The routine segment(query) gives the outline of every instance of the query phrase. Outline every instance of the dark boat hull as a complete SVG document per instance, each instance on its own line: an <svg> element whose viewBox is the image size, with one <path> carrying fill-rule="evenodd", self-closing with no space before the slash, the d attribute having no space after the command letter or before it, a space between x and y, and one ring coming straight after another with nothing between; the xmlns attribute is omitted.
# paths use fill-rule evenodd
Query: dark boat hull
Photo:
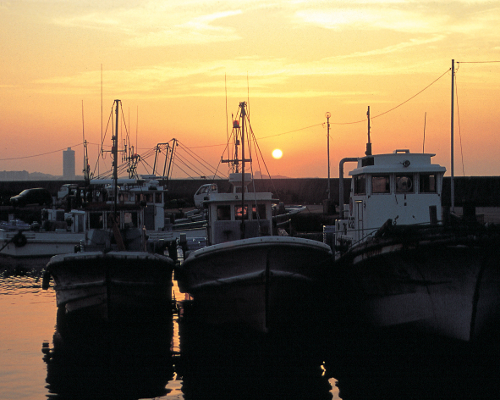
<svg viewBox="0 0 500 400"><path fill-rule="evenodd" d="M55 256L47 265L47 272L55 281L56 300L59 308L64 307L67 313L80 312L90 313L100 318L111 319L115 316L120 315L125 316L134 314L138 315L145 310L151 310L157 307L167 307L171 303L173 262L170 258L158 255L140 252L86 252ZM43 286L49 285L45 281Z"/></svg>
<svg viewBox="0 0 500 400"><path fill-rule="evenodd" d="M205 248L191 254L184 262L180 268L177 275L181 291L189 293L198 305L198 315L203 316L206 322L218 325L229 324L246 326L256 331L265 332L282 329L305 322L314 311L314 304L319 301L324 280L332 266L332 254L330 248L322 243L300 238L268 237L261 237L230 242Z"/></svg>
<svg viewBox="0 0 500 400"><path fill-rule="evenodd" d="M424 334L431 334L468 342L476 340L495 325L500 310L500 240L498 234L483 236L464 237L446 236L434 236L406 242L400 239L384 239L363 245L342 257L336 263L334 284L337 294L337 311L353 324L364 324L374 329L406 326Z"/></svg>

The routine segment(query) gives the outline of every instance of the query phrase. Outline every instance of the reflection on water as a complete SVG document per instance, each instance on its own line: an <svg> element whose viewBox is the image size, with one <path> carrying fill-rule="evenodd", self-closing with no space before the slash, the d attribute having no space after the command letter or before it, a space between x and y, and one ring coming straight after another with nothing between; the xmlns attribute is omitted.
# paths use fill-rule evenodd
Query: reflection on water
<svg viewBox="0 0 500 400"><path fill-rule="evenodd" d="M54 399L88 399L92 398L125 399L151 398L167 395L166 385L173 376L172 354L171 350L172 336L172 322L162 318L150 316L154 323L121 325L100 323L94 320L86 320L84 316L65 315L64 310L59 310L57 318L57 328L53 337L53 349L43 346L44 360L47 365L47 381L49 391Z"/></svg>
<svg viewBox="0 0 500 400"><path fill-rule="evenodd" d="M217 327L199 322L196 317L196 309L191 302L183 302L183 315L180 320L180 342L181 356L177 366L177 372L182 376L183 382L182 390L186 399L274 399L278 398L295 399L332 399L330 383L324 373L323 364L317 347L284 335L275 337L252 333L247 329L235 326Z"/></svg>
<svg viewBox="0 0 500 400"><path fill-rule="evenodd" d="M340 397L345 400L390 400L413 399L418 400L495 399L499 398L500 356L498 338L491 340L486 338L475 346L464 342L417 334L402 327L388 331L372 332L365 328L359 327L355 330L351 325L345 334L335 333L335 343L330 348L327 357L326 366L328 373L336 377Z"/></svg>
<svg viewBox="0 0 500 400"><path fill-rule="evenodd" d="M302 399L365 400L500 399L500 343L498 336L499 326L494 326L474 347L433 337L420 337L410 331L370 332L365 328L339 324L335 315L325 315L325 324L312 335L307 331L302 338L284 333L266 338L235 327L219 329L197 323L196 310L190 301L180 302L185 306L183 315L145 315L142 323L106 325L87 320L84 316L76 318L57 313L54 290L42 291L40 279L41 271L26 270L4 272L0 276L0 398L31 400L46 398L61 399L134 399L159 398L168 400L191 399L264 399L271 398ZM334 385L336 378L340 393Z"/></svg>

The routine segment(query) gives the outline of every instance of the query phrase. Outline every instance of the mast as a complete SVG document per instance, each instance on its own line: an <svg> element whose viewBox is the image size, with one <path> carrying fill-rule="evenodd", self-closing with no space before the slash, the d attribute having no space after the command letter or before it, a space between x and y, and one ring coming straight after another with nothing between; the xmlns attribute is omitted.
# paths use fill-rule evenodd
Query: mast
<svg viewBox="0 0 500 400"><path fill-rule="evenodd" d="M84 178L85 186L89 186L90 176L90 167L88 163L88 153L87 144L88 144L85 138L84 121L84 112L83 99L82 102L82 119L83 141L84 148L83 167L83 174Z"/></svg>
<svg viewBox="0 0 500 400"><path fill-rule="evenodd" d="M126 249L124 242L119 229L118 211L117 208L118 187L117 183L118 177L118 148L119 112L120 100L115 100L116 106L115 112L116 114L115 131L112 137L112 147L111 151L113 159L113 169L114 191L114 219L112 228L113 232L117 245L117 249L121 251Z"/></svg>
<svg viewBox="0 0 500 400"><path fill-rule="evenodd" d="M451 75L452 79L451 84L451 212L454 212L455 202L454 179L454 80L455 76L454 67L454 59L452 59L452 65L451 69L452 73Z"/></svg>
<svg viewBox="0 0 500 400"><path fill-rule="evenodd" d="M112 145L113 167L114 191L114 212L115 224L117 221L117 200L118 190L117 186L118 172L118 143L119 113L119 108L120 100L115 100L116 107L115 110L116 115L115 130L114 134L112 138Z"/></svg>
<svg viewBox="0 0 500 400"><path fill-rule="evenodd" d="M231 163L236 174L241 173L241 192L242 208L241 213L242 221L240 226L241 228L241 238L244 238L244 233L245 225L244 227L245 193L246 186L245 183L245 163L253 161L251 158L247 159L245 157L245 118L247 114L246 110L247 102L240 102L239 106L241 110L240 114L241 120L241 127L237 119L233 121L233 128L235 132L234 138L235 142L235 151L234 158L225 160L226 159L221 158L221 163ZM238 147L240 144L242 149L241 154L241 159L238 158ZM241 161L241 171L239 167Z"/></svg>
<svg viewBox="0 0 500 400"><path fill-rule="evenodd" d="M327 112L325 115L327 119L327 160L328 172L327 193L327 197L329 201L331 197L330 178L330 146L329 142L330 136L329 131L330 133L330 125L329 120L331 116L331 112Z"/></svg>
<svg viewBox="0 0 500 400"><path fill-rule="evenodd" d="M239 105L241 109L241 117L242 121L241 128L241 137L242 159L241 169L242 183L242 211L241 234L241 239L245 239L245 225L244 220L245 215L244 211L245 201L245 123L246 109L245 111L246 103L242 101Z"/></svg>

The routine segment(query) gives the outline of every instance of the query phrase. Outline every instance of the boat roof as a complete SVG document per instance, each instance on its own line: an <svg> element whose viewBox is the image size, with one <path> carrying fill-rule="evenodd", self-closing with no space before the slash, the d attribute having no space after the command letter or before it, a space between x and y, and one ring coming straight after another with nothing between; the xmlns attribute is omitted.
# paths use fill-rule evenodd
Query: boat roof
<svg viewBox="0 0 500 400"><path fill-rule="evenodd" d="M209 199L204 201L206 203L234 203L242 201L242 192L237 193L231 192L233 193L209 193ZM245 201L249 202L254 201L263 201L272 202L277 200L272 198L272 192L244 192Z"/></svg>
<svg viewBox="0 0 500 400"><path fill-rule="evenodd" d="M352 176L364 174L410 173L421 172L426 173L444 173L446 168L438 164L432 164L431 159L436 154L426 153L412 153L408 150L396 150L392 153L372 155L369 155L358 159L358 167L348 173Z"/></svg>
<svg viewBox="0 0 500 400"><path fill-rule="evenodd" d="M91 251L87 252L84 252L61 254L53 256L46 266L48 267L57 264L68 262L70 263L76 260L86 260L90 261L98 259L110 259L112 258L125 260L125 259L149 261L157 261L170 264L173 264L172 259L166 256L158 254L138 251L111 251L107 252L97 251Z"/></svg>
<svg viewBox="0 0 500 400"><path fill-rule="evenodd" d="M248 247L248 248L266 246L273 247L281 245L282 246L289 246L293 247L299 245L306 247L323 250L327 254L332 254L332 250L330 246L322 242L304 238L285 236L260 236L238 240L238 246L235 246L233 241L224 242L209 246L203 247L190 253L189 258L190 259L201 257L224 250L233 250L237 252L243 248Z"/></svg>

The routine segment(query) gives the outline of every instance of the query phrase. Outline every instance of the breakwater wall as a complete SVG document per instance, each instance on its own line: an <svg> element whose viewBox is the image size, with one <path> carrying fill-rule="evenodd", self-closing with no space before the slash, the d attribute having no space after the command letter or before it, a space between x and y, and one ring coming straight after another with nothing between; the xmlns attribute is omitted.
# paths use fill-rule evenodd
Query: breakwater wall
<svg viewBox="0 0 500 400"><path fill-rule="evenodd" d="M322 204L327 197L328 179L324 178L301 178L299 179L256 179L254 182L256 190L272 192L275 198L287 204ZM472 203L479 207L500 207L500 177L455 177L455 206L462 206L466 203ZM62 184L69 183L83 184L83 181L66 181L62 180L36 181L0 181L0 201L1 205L7 205L10 197L25 189L35 187L46 187L54 197ZM211 182L206 180L196 179L175 179L168 182L169 200L180 207L190 207L193 203L193 196L196 190L202 185ZM448 207L451 203L450 192L451 178L445 176L443 186L443 205ZM331 198L335 204L338 204L338 178L330 179ZM344 178L344 201L347 202L350 188L349 178ZM229 191L230 187L227 181L218 180L219 191Z"/></svg>

